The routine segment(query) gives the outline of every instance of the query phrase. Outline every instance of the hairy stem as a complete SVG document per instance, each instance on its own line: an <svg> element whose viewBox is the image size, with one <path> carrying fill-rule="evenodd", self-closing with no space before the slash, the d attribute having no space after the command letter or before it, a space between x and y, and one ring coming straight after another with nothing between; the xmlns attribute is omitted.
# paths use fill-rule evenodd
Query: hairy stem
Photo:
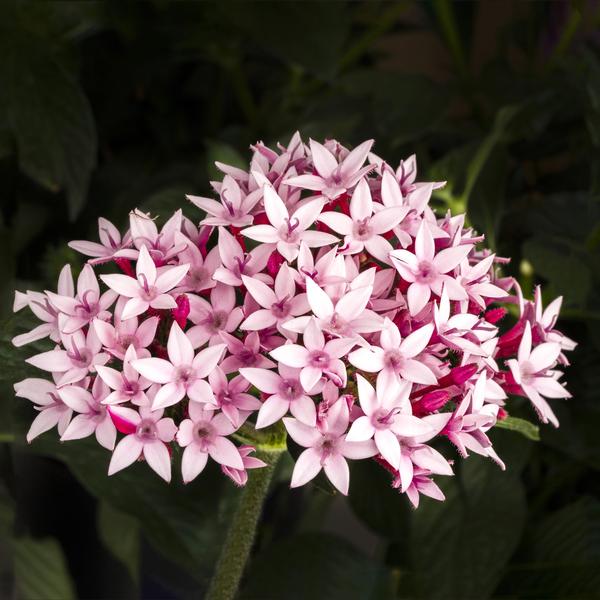
<svg viewBox="0 0 600 600"><path fill-rule="evenodd" d="M206 600L232 600L236 595L254 540L258 523L276 465L285 448L275 447L267 449L258 447L256 457L267 463L266 467L250 471L248 481L242 492L230 526L206 596Z"/></svg>

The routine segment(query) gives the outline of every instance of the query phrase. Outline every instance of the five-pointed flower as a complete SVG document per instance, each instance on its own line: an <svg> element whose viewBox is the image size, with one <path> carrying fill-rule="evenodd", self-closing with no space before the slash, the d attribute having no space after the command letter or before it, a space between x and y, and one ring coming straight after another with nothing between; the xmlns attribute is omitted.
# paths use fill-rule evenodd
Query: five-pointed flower
<svg viewBox="0 0 600 600"><path fill-rule="evenodd" d="M352 347L356 344L356 340L351 338L336 338L326 342L323 334L313 317L304 331L303 340L303 346L296 344L285 344L271 351L271 356L276 360L287 366L301 369L300 380L305 391L310 392L324 375L339 387L345 386L347 377L345 364L339 359L347 354Z"/></svg>
<svg viewBox="0 0 600 600"><path fill-rule="evenodd" d="M201 403L214 402L214 395L210 386L204 378L214 369L219 362L226 347L224 343L212 346L200 351L195 357L193 347L189 339L176 322L173 322L168 339L167 348L169 360L157 358L143 358L132 361L132 367L148 380L162 385L153 400L153 410L170 406L179 402L186 394L192 401Z"/></svg>
<svg viewBox="0 0 600 600"><path fill-rule="evenodd" d="M182 421L176 436L178 443L185 448L182 458L182 475L185 483L192 481L205 467L209 456L218 463L239 470L244 470L244 462L236 446L226 437L234 432L236 428L226 416L213 410L205 410L202 405L192 402L189 406L189 418Z"/></svg>
<svg viewBox="0 0 600 600"><path fill-rule="evenodd" d="M331 229L345 236L344 245L340 252L352 254L360 253L364 249L378 260L385 263L390 263L389 253L393 250L392 245L384 238L382 234L389 232L402 220L410 209L406 207L393 207L387 208L381 205L374 205L367 181L363 178L359 182L354 190L350 204L350 217L340 212L323 212L317 220L324 223Z"/></svg>
<svg viewBox="0 0 600 600"><path fill-rule="evenodd" d="M432 292L440 296L444 283L450 300L463 300L467 298L465 290L447 273L453 270L468 255L472 248L470 244L449 247L436 254L434 240L427 222L423 219L416 237L414 253L406 250L395 250L391 252L390 256L394 265L403 279L411 283L407 293L408 305L411 315L416 315L423 309L429 300Z"/></svg>
<svg viewBox="0 0 600 600"><path fill-rule="evenodd" d="M173 440L178 429L172 418L163 418L163 410L152 411L149 407L142 407L137 411L126 407L116 406L110 408L110 413L120 422L120 430L128 433L115 447L109 466L108 472L109 476L125 468L143 456L150 467L168 483L171 478L171 461L169 451L166 445Z"/></svg>
<svg viewBox="0 0 600 600"><path fill-rule="evenodd" d="M339 240L333 235L308 229L318 217L325 202L323 199L314 199L303 203L290 215L285 204L272 187L264 185L264 206L270 225L255 225L242 230L243 235L257 241L270 244L276 244L277 250L286 260L291 261L295 260L299 251L300 243L304 242L308 247L318 247L335 243Z"/></svg>
<svg viewBox="0 0 600 600"><path fill-rule="evenodd" d="M351 442L344 439L349 420L349 413L348 406L344 398L339 398L328 410L327 415L320 428L310 427L293 418L284 418L283 421L290 437L298 444L306 448L300 455L296 462L292 476L291 488L303 485L312 479L323 469L331 483L344 495L348 495L349 479L349 469L346 459L359 459L371 457L377 453L377 449L373 441Z"/></svg>
<svg viewBox="0 0 600 600"><path fill-rule="evenodd" d="M398 327L386 317L380 335L379 346L362 347L355 350L347 357L352 365L366 372L381 372L385 382L391 382L399 376L411 382L430 385L437 382L435 375L423 362L415 359L427 347L434 328L431 323L419 328L402 340Z"/></svg>
<svg viewBox="0 0 600 600"><path fill-rule="evenodd" d="M145 245L140 248L136 269L136 278L121 274L100 275L101 279L112 289L123 296L130 298L123 310L121 318L126 319L142 314L150 307L157 309L172 309L178 307L175 299L167 293L175 287L185 276L189 269L189 264L164 267L159 273Z"/></svg>

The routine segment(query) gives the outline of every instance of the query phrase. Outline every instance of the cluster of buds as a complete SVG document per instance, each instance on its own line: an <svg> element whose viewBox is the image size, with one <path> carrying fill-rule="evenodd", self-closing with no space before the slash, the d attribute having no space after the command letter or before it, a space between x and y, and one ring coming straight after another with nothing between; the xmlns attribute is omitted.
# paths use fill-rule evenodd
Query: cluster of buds
<svg viewBox="0 0 600 600"><path fill-rule="evenodd" d="M533 302L524 299L515 279L498 275L498 265L506 261L482 247L483 238L465 225L465 215L436 216L429 204L431 193L444 184L417 182L414 155L394 169L371 151L371 140L350 151L334 140L304 144L296 133L287 146L254 145L249 171L218 163L224 179L211 183L216 198L187 197L206 214L198 226L178 211L159 229L150 215L132 211L129 230L123 236L112 223L99 218L99 242L75 241L69 245L89 258L75 282L68 265L61 271L57 291L16 293L15 310L28 306L43 324L13 340L18 346L49 336L56 348L29 358L28 362L48 374L48 378L30 378L15 384L16 395L31 400L39 413L28 432L27 441L56 426L62 441L92 436L113 454L107 471L112 474L142 459L167 482L176 461L186 483L197 477L211 458L240 486L247 482L247 469L263 467L252 446L238 443L252 432L282 422L290 438L304 449L295 463L291 486L302 486L322 471L343 495L349 491L349 460L374 459L392 474L392 483L417 506L420 494L444 499L432 476L453 474L452 463L430 444L440 436L448 437L463 458L471 452L490 457L504 468L486 432L507 415L505 404L509 394L528 398L542 421L559 425L547 399L569 398L557 367L569 364L563 353L576 345L555 328L561 299L543 309L539 288ZM516 324L499 331L510 304Z"/></svg>

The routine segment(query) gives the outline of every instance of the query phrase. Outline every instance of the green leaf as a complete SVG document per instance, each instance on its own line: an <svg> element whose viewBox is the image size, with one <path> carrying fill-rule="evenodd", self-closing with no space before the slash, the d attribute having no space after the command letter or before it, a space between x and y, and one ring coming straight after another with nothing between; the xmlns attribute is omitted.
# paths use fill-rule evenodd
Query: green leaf
<svg viewBox="0 0 600 600"><path fill-rule="evenodd" d="M241 596L242 600L263 600L267 598L284 598L288 600L384 600L393 597L391 573L384 567L367 558L346 541L333 535L312 533L298 535L274 545L257 557L253 563L248 580L242 590Z"/></svg>
<svg viewBox="0 0 600 600"><path fill-rule="evenodd" d="M410 545L415 584L421 595L426 598L474 598L483 599L491 596L502 576L506 565L519 542L525 521L526 510L524 490L520 481L506 472L502 472L495 464L476 456L463 463L456 478L439 478L438 483L446 495L446 502L426 502L414 513Z"/></svg>
<svg viewBox="0 0 600 600"><path fill-rule="evenodd" d="M0 49L3 59L0 63L0 104L6 112L9 125L16 142L19 165L23 172L51 192L66 191L71 219L75 218L83 206L91 173L96 163L96 129L90 105L79 85L36 37L18 29L1 35Z"/></svg>
<svg viewBox="0 0 600 600"><path fill-rule="evenodd" d="M507 582L517 589L520 598L597 598L600 585L600 500L586 496L547 515L533 530L531 536L531 544L525 552L526 561L517 565L508 573Z"/></svg>
<svg viewBox="0 0 600 600"><path fill-rule="evenodd" d="M61 547L55 539L51 538L40 540L25 537L15 539L13 544L15 573L18 595L25 600L46 600L51 599L70 600L76 597L73 583L71 579Z"/></svg>
<svg viewBox="0 0 600 600"><path fill-rule="evenodd" d="M497 421L495 426L499 428L514 431L533 441L540 441L539 427L536 425L524 419L509 416L505 418Z"/></svg>
<svg viewBox="0 0 600 600"><path fill-rule="evenodd" d="M91 438L60 444L54 431L37 438L28 450L64 461L86 489L98 499L110 503L112 507L139 520L142 532L154 547L171 561L187 571L200 582L207 580L217 557L222 539L227 528L229 517L239 492L217 469L209 465L201 478L186 486L178 481L178 461L173 461L174 479L169 485L159 478L145 463L139 462L111 477L106 475L110 454Z"/></svg>
<svg viewBox="0 0 600 600"><path fill-rule="evenodd" d="M140 525L137 519L113 507L109 503L101 501L98 506L97 521L99 536L106 548L111 551L113 555L125 565L133 581L137 584L139 583L140 543Z"/></svg>

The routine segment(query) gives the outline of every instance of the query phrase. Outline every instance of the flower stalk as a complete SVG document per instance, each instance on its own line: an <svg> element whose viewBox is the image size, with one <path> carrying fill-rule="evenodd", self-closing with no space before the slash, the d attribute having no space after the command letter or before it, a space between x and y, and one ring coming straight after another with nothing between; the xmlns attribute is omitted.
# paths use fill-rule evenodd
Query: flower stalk
<svg viewBox="0 0 600 600"><path fill-rule="evenodd" d="M282 454L285 450L285 442L275 445L257 445L256 457L264 461L267 466L263 468L254 470L249 476L248 481L241 493L238 505L232 518L231 523L206 596L206 600L232 600L236 596L254 541L258 523L275 469Z"/></svg>

